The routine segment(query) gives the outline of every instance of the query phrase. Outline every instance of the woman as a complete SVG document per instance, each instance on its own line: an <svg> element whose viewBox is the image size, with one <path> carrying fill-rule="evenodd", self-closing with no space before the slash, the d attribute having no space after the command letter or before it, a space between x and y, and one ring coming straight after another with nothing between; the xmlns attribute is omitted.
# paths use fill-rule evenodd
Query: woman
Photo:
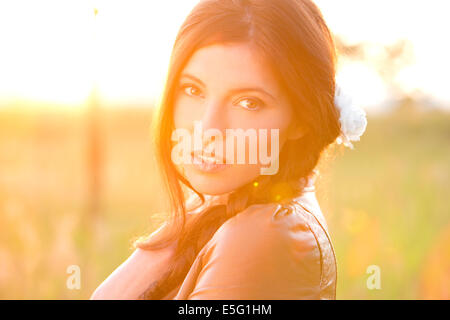
<svg viewBox="0 0 450 320"><path fill-rule="evenodd" d="M315 168L328 146L347 138L340 121L340 112L335 102L335 49L332 37L318 8L309 0L207 0L199 2L182 25L174 46L164 92L157 117L155 131L157 154L167 184L172 206L170 219L148 237L138 240L134 253L97 288L91 299L335 299L336 281L336 262L326 223L314 194L314 180L318 172ZM234 137L224 134L230 129L276 132L269 137L255 134L249 145L232 145L231 149L225 148ZM182 132L196 135L199 124L202 130L211 130L219 134L200 138L191 151L192 140L181 144L185 157L177 157L175 138ZM255 150L271 150L270 161L249 161ZM240 152L246 156L243 163L233 159ZM224 135L226 140L217 143ZM257 149L251 147L252 140Z"/></svg>

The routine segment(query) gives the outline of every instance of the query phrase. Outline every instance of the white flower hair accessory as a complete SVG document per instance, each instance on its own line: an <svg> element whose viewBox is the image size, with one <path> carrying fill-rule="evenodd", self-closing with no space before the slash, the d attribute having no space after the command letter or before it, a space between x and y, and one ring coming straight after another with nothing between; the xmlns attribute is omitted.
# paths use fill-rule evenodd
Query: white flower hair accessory
<svg viewBox="0 0 450 320"><path fill-rule="evenodd" d="M354 104L350 96L345 94L342 89L342 88L337 85L336 84L336 88L334 100L335 105L339 110L340 116L339 120L341 125L341 134L336 140L337 144L342 144L353 149L353 145L350 141L359 141L361 136L365 131L367 124L366 114L364 110L358 106Z"/></svg>

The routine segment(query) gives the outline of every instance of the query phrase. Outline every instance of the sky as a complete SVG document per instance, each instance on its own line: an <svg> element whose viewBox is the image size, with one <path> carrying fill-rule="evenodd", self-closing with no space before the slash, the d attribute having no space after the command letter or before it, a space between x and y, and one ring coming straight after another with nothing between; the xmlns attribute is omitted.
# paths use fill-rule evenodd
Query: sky
<svg viewBox="0 0 450 320"><path fill-rule="evenodd" d="M179 27L197 0L169 0L159 1L137 0L105 0L101 1L83 0L1 0L0 5L0 102L22 100L55 103L70 106L78 106L84 102L96 84L104 105L151 104L161 92L174 39ZM400 39L407 39L412 43L414 51L414 62L402 70L394 80L407 92L420 90L443 106L450 106L450 92L447 77L450 72L450 46L447 41L450 21L447 17L450 6L449 1L437 0L418 1L414 0L316 0L331 30L350 45L363 41L370 44L375 50ZM356 102L368 111L379 109L390 100L390 92L373 67L367 63L348 61L339 66L337 78L342 87L350 93ZM94 17L93 8L98 8L98 15Z"/></svg>

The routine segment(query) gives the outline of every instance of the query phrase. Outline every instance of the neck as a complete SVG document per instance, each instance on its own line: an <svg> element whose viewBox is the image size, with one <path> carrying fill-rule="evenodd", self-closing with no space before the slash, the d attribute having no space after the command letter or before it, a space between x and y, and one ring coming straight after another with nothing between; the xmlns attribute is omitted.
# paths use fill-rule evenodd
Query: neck
<svg viewBox="0 0 450 320"><path fill-rule="evenodd" d="M212 204L219 205L226 205L230 196L231 192L228 192L228 193L217 195L205 195L205 199L206 197Z"/></svg>

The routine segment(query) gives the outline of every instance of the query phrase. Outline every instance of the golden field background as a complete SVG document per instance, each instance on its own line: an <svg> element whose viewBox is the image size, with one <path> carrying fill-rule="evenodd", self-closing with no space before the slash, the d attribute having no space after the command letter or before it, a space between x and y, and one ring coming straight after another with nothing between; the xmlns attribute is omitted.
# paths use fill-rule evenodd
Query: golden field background
<svg viewBox="0 0 450 320"><path fill-rule="evenodd" d="M101 110L99 147L101 163L100 207L96 215L88 211L88 156L87 115L83 109L28 107L19 106L0 108L0 299L87 299L98 285L132 253L131 243L134 238L155 229L162 219L153 215L164 210L165 199L152 153L150 130L152 108L110 108ZM338 261L338 299L450 299L450 273L450 113L435 111L425 112L411 104L382 115L369 115L367 130L354 149L336 153L332 162L328 162L322 178L317 182L317 196L328 222ZM81 266L81 290L70 290L66 287L67 269L71 265ZM378 265L381 270L381 290L369 290L366 286L368 265Z"/></svg>

